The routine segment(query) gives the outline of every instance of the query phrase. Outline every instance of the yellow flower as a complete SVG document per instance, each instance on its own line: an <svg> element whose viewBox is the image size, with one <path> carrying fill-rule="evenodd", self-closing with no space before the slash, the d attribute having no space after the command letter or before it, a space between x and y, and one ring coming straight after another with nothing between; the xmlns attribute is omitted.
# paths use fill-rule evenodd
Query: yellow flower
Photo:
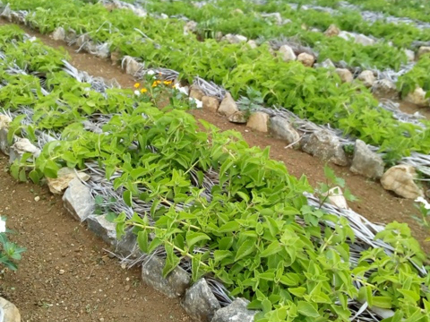
<svg viewBox="0 0 430 322"><path fill-rule="evenodd" d="M163 81L164 85L168 85L172 84L172 81L170 80L168 81L164 81L164 83Z"/></svg>
<svg viewBox="0 0 430 322"><path fill-rule="evenodd" d="M146 88L142 88L140 92L142 93L146 93L147 91L147 89Z"/></svg>
<svg viewBox="0 0 430 322"><path fill-rule="evenodd" d="M152 85L152 87L154 87L158 86L161 82L160 80L156 80L158 81L154 81Z"/></svg>
<svg viewBox="0 0 430 322"><path fill-rule="evenodd" d="M134 88L139 88L140 87L140 83L135 83L134 86Z"/></svg>

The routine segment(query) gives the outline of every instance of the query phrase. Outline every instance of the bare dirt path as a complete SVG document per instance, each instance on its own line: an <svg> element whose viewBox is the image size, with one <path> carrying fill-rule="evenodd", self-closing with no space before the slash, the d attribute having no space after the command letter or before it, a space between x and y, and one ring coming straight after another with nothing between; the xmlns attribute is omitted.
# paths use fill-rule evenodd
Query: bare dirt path
<svg viewBox="0 0 430 322"><path fill-rule="evenodd" d="M14 303L20 310L23 322L61 322L65 321L100 322L131 322L154 321L166 322L179 321L190 321L179 304L179 300L169 299L158 293L151 287L142 284L139 269L126 270L121 268L117 260L109 258L104 250L107 246L83 225L78 223L68 212L63 209L61 198L53 195L46 189L32 184L17 183L7 171L7 158L0 153L0 216L7 216L7 227L17 232L9 238L14 242L27 249L16 273L8 271L0 277L0 295ZM40 198L39 202L34 201L36 197Z"/></svg>
<svg viewBox="0 0 430 322"><path fill-rule="evenodd" d="M404 222L410 226L414 235L421 243L427 252L430 253L430 243L424 243L425 239L430 233L416 223L411 215L418 215L418 211L414 206L412 201L400 198L382 188L379 183L354 174L346 168L331 165L337 176L344 178L348 187L355 196L359 198L358 202L350 204L351 208L375 223L388 223L393 221ZM205 110L197 110L190 112L198 119L203 119L224 130L234 129L240 131L250 146L258 146L262 148L271 146L271 157L285 163L290 173L296 176L306 175L309 181L314 187L325 180L323 169L325 163L303 152L290 149L284 149L285 143L262 133L254 132L244 126L231 123L219 115ZM24 26L19 26L29 34L38 37L46 44L55 48L62 47L71 55L71 63L79 69L87 72L91 75L103 77L108 80L114 77L123 88L132 88L135 82L131 76L125 74L119 66L114 66L109 59L101 59L86 53L76 53L76 48L69 47L65 42L55 41L49 37ZM0 19L0 24L6 22Z"/></svg>

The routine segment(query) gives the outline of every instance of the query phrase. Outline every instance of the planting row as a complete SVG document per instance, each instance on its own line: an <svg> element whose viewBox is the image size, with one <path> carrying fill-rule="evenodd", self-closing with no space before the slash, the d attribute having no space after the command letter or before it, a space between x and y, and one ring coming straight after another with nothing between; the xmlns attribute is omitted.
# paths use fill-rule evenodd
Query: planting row
<svg viewBox="0 0 430 322"><path fill-rule="evenodd" d="M124 54L142 58L149 66L168 67L179 71L181 79L191 81L196 74L221 84L236 98L244 94L250 88L259 94L269 106L280 105L289 109L302 118L306 118L321 124L329 124L334 127L343 130L344 134L359 138L369 144L380 146L389 164L415 151L427 154L430 150L429 130L418 125L400 122L394 119L392 113L380 109L377 102L365 88L355 83L342 83L336 73L321 69L307 68L297 61L285 62L280 58L272 56L266 46L251 48L242 44L222 44L209 40L202 43L191 37L182 35L183 23L176 21L138 17L129 10L116 10L111 12L101 5L89 5L76 0L58 3L56 8L44 9L44 2L35 12L28 15L26 21L43 32L50 32L60 25L66 29L68 33L62 37L76 41L76 34L88 33L79 39L78 43L84 46L90 38L99 43L104 55L109 55L109 49L116 52L116 60ZM68 18L61 14L68 11Z"/></svg>
<svg viewBox="0 0 430 322"><path fill-rule="evenodd" d="M92 164L103 176L100 181L122 195L122 200L106 200L100 195L101 213L109 213L118 203L127 205L139 213L124 212L116 218L118 238L124 233L127 226L133 226L140 249L147 253L162 252L166 258L163 273L166 278L180 264L189 266L194 282L203 276L222 282L228 288L230 296L244 296L250 300L249 308L261 310L256 316L257 321L344 321L353 317L378 321L388 316L387 321L402 320L428 321L430 277L422 266L425 256L405 225L394 223L385 228L369 225L378 233L377 238L363 223L366 219L357 220L360 229L353 229L349 221L356 217L344 217L307 194L311 189L305 178L297 179L289 175L284 165L269 158L269 151L249 147L236 132L221 132L205 122L206 132L198 132L198 125L192 116L177 109L188 107L188 99L172 100L171 111L161 111L152 106L145 94L150 88L141 89L139 94L118 89L97 89L97 83L81 83L69 75L75 72L69 67L65 73L64 55L31 40L23 41L24 35L16 28L2 27L0 31L0 42L3 52L0 63L1 103L13 119L1 132L6 130L11 147L12 173L24 181L28 175L35 182L54 179L63 167L84 169ZM164 83L155 81L152 85L156 88ZM13 135L25 137L33 143L18 138Z"/></svg>

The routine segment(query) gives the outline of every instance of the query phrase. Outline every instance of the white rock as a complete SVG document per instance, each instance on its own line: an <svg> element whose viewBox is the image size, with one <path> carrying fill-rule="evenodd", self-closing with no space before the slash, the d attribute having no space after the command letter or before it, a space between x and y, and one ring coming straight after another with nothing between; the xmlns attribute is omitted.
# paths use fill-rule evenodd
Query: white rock
<svg viewBox="0 0 430 322"><path fill-rule="evenodd" d="M332 68L336 68L332 61L329 59L324 60L321 64L320 63L321 67L329 69Z"/></svg>
<svg viewBox="0 0 430 322"><path fill-rule="evenodd" d="M238 111L228 116L228 120L233 123L242 124L243 124L247 123L248 117L247 113L244 111Z"/></svg>
<svg viewBox="0 0 430 322"><path fill-rule="evenodd" d="M183 31L184 31L184 35L187 35L191 33L195 33L197 29L197 22L193 21L188 21L185 25Z"/></svg>
<svg viewBox="0 0 430 322"><path fill-rule="evenodd" d="M368 178L377 179L381 178L384 172L384 163L380 155L371 151L366 144L366 143L360 140L356 140L355 145L354 154L351 167L350 169L353 173L357 173L363 175Z"/></svg>
<svg viewBox="0 0 430 322"><path fill-rule="evenodd" d="M328 29L324 32L324 36L325 35L328 37L338 36L339 35L341 31L336 25L332 24L331 24Z"/></svg>
<svg viewBox="0 0 430 322"><path fill-rule="evenodd" d="M430 53L430 46L421 46L418 51L417 56L419 59L422 55Z"/></svg>
<svg viewBox="0 0 430 322"><path fill-rule="evenodd" d="M64 41L66 37L66 35L65 31L63 27L58 27L52 34L52 39L58 41Z"/></svg>
<svg viewBox="0 0 430 322"><path fill-rule="evenodd" d="M302 53L298 55L297 60L301 62L304 66L311 67L312 67L315 61L315 57L307 53Z"/></svg>
<svg viewBox="0 0 430 322"><path fill-rule="evenodd" d="M338 165L345 166L349 164L347 159L341 143L337 137L326 130L319 130L306 137L306 135L302 140L302 147L303 151L307 153L322 159L326 161L330 161Z"/></svg>
<svg viewBox="0 0 430 322"><path fill-rule="evenodd" d="M238 111L240 111L239 110L236 103L229 92L228 92L222 101L218 109L218 113L219 113L222 115L229 116L234 113Z"/></svg>
<svg viewBox="0 0 430 322"><path fill-rule="evenodd" d="M336 72L339 76L342 82L349 83L351 83L353 80L353 76L351 72L347 69L341 68L336 68L335 70Z"/></svg>
<svg viewBox="0 0 430 322"><path fill-rule="evenodd" d="M69 184L73 179L78 178L83 181L86 181L90 179L90 176L84 172L76 171L70 168L61 168L57 173L57 178L47 178L48 184L49 189L51 193L56 194L61 194L69 185Z"/></svg>
<svg viewBox="0 0 430 322"><path fill-rule="evenodd" d="M246 43L253 49L254 49L258 47L258 46L255 40L250 40Z"/></svg>
<svg viewBox="0 0 430 322"><path fill-rule="evenodd" d="M87 219L88 228L107 243L111 245L115 245L117 240L116 236L116 224L109 221L106 218L107 215L90 215Z"/></svg>
<svg viewBox="0 0 430 322"><path fill-rule="evenodd" d="M385 190L389 190L394 192L401 197L414 200L419 197L423 197L423 191L415 184L414 179L416 175L415 170L413 167L406 165L396 165L386 171L381 179L381 183Z"/></svg>
<svg viewBox="0 0 430 322"><path fill-rule="evenodd" d="M375 44L375 41L373 39L362 34L358 34L355 38L355 43L360 44L366 46L370 46Z"/></svg>
<svg viewBox="0 0 430 322"><path fill-rule="evenodd" d="M19 311L17 307L13 304L2 297L0 297L0 306L3 310L4 315L3 317L3 321L6 322L21 322L21 316Z"/></svg>
<svg viewBox="0 0 430 322"><path fill-rule="evenodd" d="M338 37L340 37L346 40L355 40L355 38L356 36L352 33L344 31L340 31L338 35Z"/></svg>
<svg viewBox="0 0 430 322"><path fill-rule="evenodd" d="M250 115L250 116L247 123L247 127L260 132L267 133L268 131L268 124L270 117L269 115L263 112L255 112Z"/></svg>
<svg viewBox="0 0 430 322"><path fill-rule="evenodd" d="M7 129L9 128L9 124L13 121L12 120L8 115L0 115L0 129Z"/></svg>
<svg viewBox="0 0 430 322"><path fill-rule="evenodd" d="M361 81L362 81L364 86L369 88L373 85L375 81L375 77L372 71L368 70L363 70L365 71L361 72L357 79Z"/></svg>
<svg viewBox="0 0 430 322"><path fill-rule="evenodd" d="M134 76L138 73L137 72L143 68L143 64L140 63L132 57L130 56L124 56L122 62L122 66L124 70L125 67L126 74L128 74Z"/></svg>
<svg viewBox="0 0 430 322"><path fill-rule="evenodd" d="M200 87L195 86L191 86L189 97L190 95L190 97L201 101L204 95L205 96L204 92L199 88Z"/></svg>
<svg viewBox="0 0 430 322"><path fill-rule="evenodd" d="M38 157L39 156L41 151L28 140L29 139L23 138L19 138L10 148L10 158L9 162L12 163L16 160L20 159L24 153L31 153L34 157Z"/></svg>
<svg viewBox="0 0 430 322"><path fill-rule="evenodd" d="M426 96L426 92L420 87L418 87L412 92L411 92L406 96L405 101L416 105L422 107L428 106L429 104L429 99L424 96Z"/></svg>
<svg viewBox="0 0 430 322"><path fill-rule="evenodd" d="M232 34L228 34L224 36L224 39L228 41L229 43L233 44L237 44L242 42L246 42L248 40L247 37L240 35Z"/></svg>
<svg viewBox="0 0 430 322"><path fill-rule="evenodd" d="M281 54L282 59L286 62L294 60L297 58L293 50L290 46L286 45L282 45L279 49L279 53Z"/></svg>
<svg viewBox="0 0 430 322"><path fill-rule="evenodd" d="M404 50L406 55L409 62L411 62L415 61L415 55L414 51L407 49Z"/></svg>
<svg viewBox="0 0 430 322"><path fill-rule="evenodd" d="M300 135L294 128L290 122L286 118L279 116L275 116L270 119L270 130L276 138L279 138L286 141L287 144L294 144L295 148L299 146Z"/></svg>
<svg viewBox="0 0 430 322"><path fill-rule="evenodd" d="M215 97L205 96L202 97L203 109L209 110L213 112L217 112L220 104L219 100Z"/></svg>
<svg viewBox="0 0 430 322"><path fill-rule="evenodd" d="M327 197L327 201L333 205L341 209L349 209L347 202L340 187L337 186L332 188L328 191L326 193L322 194L323 197Z"/></svg>

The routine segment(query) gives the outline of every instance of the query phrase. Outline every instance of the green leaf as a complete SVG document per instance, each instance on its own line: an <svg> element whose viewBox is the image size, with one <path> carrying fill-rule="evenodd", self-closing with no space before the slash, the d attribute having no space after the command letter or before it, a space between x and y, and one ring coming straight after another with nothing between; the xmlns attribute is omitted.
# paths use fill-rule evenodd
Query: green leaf
<svg viewBox="0 0 430 322"><path fill-rule="evenodd" d="M239 248L237 252L234 260L237 261L245 257L253 252L256 246L256 242L254 239L250 238L246 240L245 240Z"/></svg>
<svg viewBox="0 0 430 322"><path fill-rule="evenodd" d="M206 240L210 240L210 237L205 234L200 232L196 232L188 231L186 234L186 242L189 248L193 247L195 244L201 241Z"/></svg>
<svg viewBox="0 0 430 322"><path fill-rule="evenodd" d="M132 195L131 191L127 190L125 190L123 194L123 199L127 206L132 207L133 202L132 201Z"/></svg>
<svg viewBox="0 0 430 322"><path fill-rule="evenodd" d="M261 257L267 257L274 254L275 254L282 250L281 249L280 243L277 241L275 241L271 243L267 248L263 250L260 254Z"/></svg>
<svg viewBox="0 0 430 322"><path fill-rule="evenodd" d="M319 317L320 315L315 304L306 302L304 301L298 301L298 311L299 313L308 317L315 318Z"/></svg>
<svg viewBox="0 0 430 322"><path fill-rule="evenodd" d="M147 229L141 231L140 232L139 230L137 240L140 250L147 254L149 253L149 246L148 242L149 234Z"/></svg>

